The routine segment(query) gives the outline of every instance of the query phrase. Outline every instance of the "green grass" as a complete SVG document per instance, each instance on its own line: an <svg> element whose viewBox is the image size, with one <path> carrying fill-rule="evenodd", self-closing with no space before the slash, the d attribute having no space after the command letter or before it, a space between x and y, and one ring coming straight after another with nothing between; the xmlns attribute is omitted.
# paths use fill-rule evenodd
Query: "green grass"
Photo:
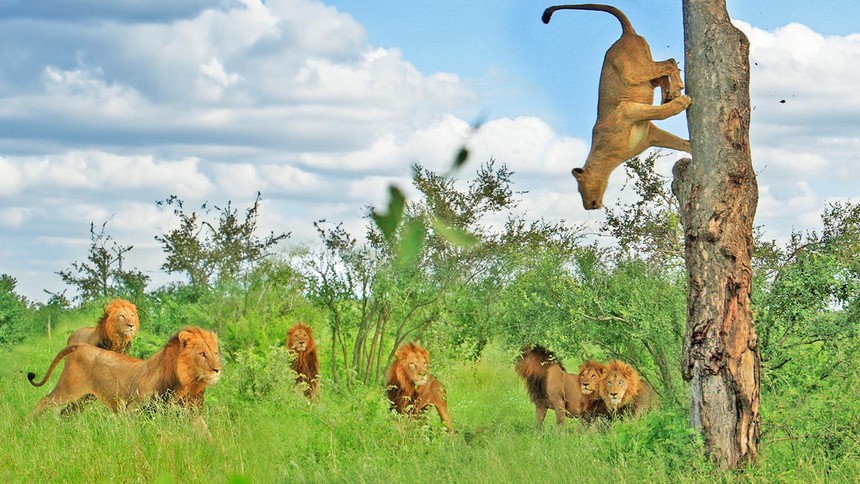
<svg viewBox="0 0 860 484"><path fill-rule="evenodd" d="M138 413L113 414L99 403L90 404L85 412L65 418L50 412L31 421L28 414L57 381L55 375L44 388L34 388L26 382L27 370L42 374L65 338L58 332L51 341L41 337L0 354L0 482L230 482L370 482L393 481L426 482L700 482L852 482L860 476L857 449L835 456L814 439L779 440L763 446L761 461L740 474L717 470L703 455L701 447L686 428L686 409L665 408L640 420L587 428L572 419L564 430L555 429L550 417L540 433L533 430L533 408L506 355L491 345L479 362L450 361L434 363L448 389L450 410L457 432L448 436L434 411L419 422L407 422L390 414L381 388L338 388L325 378L320 403L311 406L285 380L260 399L241 398L240 386L246 377L237 363L226 362L224 379L208 391L204 415L213 437L211 442L198 434L182 412L166 411L149 416Z"/></svg>

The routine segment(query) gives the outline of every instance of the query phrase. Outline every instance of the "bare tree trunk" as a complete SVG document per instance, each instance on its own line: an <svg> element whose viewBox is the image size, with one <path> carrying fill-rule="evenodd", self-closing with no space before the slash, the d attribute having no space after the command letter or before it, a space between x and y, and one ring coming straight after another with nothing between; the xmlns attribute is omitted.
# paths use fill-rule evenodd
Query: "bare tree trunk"
<svg viewBox="0 0 860 484"><path fill-rule="evenodd" d="M707 452L723 467L736 469L757 458L759 447L760 358L750 305L751 282L752 228L758 197L757 184L751 161L749 142L750 105L749 96L749 43L745 35L730 23L724 0L683 0L686 60L686 88L694 103L687 111L693 158L679 161L674 168L673 191L678 198L685 237L685 255L688 278L687 316L682 373L691 386L690 423L704 434Z"/></svg>

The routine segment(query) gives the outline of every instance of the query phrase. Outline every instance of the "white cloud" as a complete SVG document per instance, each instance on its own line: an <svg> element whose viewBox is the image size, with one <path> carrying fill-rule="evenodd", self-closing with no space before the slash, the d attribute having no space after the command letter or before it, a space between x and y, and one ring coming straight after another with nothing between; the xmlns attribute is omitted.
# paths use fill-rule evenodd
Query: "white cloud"
<svg viewBox="0 0 860 484"><path fill-rule="evenodd" d="M824 36L799 23L793 23L769 32L741 21L734 22L750 39L752 125L751 130L752 154L760 185L760 201L756 222L764 226L767 235L785 241L792 230L818 226L824 200L855 195L857 186L854 181L857 164L857 152L860 147L860 90L856 89L857 67L860 63L860 34L841 36Z"/></svg>
<svg viewBox="0 0 860 484"><path fill-rule="evenodd" d="M26 219L28 214L28 210L20 207L12 207L0 210L0 225L12 228L17 227L22 225Z"/></svg>
<svg viewBox="0 0 860 484"><path fill-rule="evenodd" d="M154 189L182 196L192 195L196 197L207 193L213 188L207 177L198 171L199 160L192 158L180 160L157 160L151 155L127 156L99 151L72 151L63 154L34 157L8 158L0 162L6 164L0 166L4 173L9 172L11 180L17 178L16 184L20 187L35 187L47 190L52 187L68 189L83 189L102 193L106 195L133 189Z"/></svg>
<svg viewBox="0 0 860 484"><path fill-rule="evenodd" d="M20 193L24 186L23 177L20 170L16 164L4 157L0 157L0 185L0 197L8 197Z"/></svg>
<svg viewBox="0 0 860 484"><path fill-rule="evenodd" d="M194 0L140 2L83 0L92 14L59 11L56 1L20 2L0 24L0 50L17 54L6 57L0 84L0 224L27 236L14 238L0 232L4 271L27 275L21 286L36 297L55 278L49 274L85 257L89 225L109 220L108 231L123 244L135 244L133 262L157 274L162 255L153 237L176 223L170 211L153 203L175 194L196 208L203 200L245 208L260 189L265 201L260 228L294 232L294 240L316 240L312 220L343 221L353 234L362 234L364 205L385 203L390 182L415 195L409 184L409 165L415 162L435 171L446 171L461 144L468 142L471 161L457 177L470 178L478 164L492 157L515 171L516 190L527 190L521 206L530 216L598 225L603 215L583 210L569 169L583 164L589 141L562 136L545 120L527 115L489 119L476 134L463 118L478 112L483 103L471 88L482 80L464 80L452 72L421 72L399 48L369 44L366 28L348 14L315 0L240 0L222 3ZM860 92L856 88L856 66L860 64L860 36L825 37L795 23L770 33L739 22L752 41L753 156L763 189L758 224L810 224L828 198L848 196L860 147ZM624 176L616 171L606 198L618 197ZM674 159L659 162L661 173L667 174ZM41 277L30 268L44 267Z"/></svg>

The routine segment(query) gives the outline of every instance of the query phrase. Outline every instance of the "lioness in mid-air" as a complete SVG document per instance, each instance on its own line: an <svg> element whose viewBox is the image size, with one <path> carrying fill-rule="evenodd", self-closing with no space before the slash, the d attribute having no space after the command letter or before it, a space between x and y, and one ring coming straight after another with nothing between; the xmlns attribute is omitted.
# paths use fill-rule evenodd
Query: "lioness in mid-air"
<svg viewBox="0 0 860 484"><path fill-rule="evenodd" d="M582 168L573 168L572 173L577 181L584 208L588 210L601 208L610 173L623 162L638 155L650 147L661 147L690 152L690 142L654 126L651 121L665 119L680 113L691 104L691 98L680 93L684 86L676 61L672 59L655 62L652 58L650 48L645 39L636 33L626 16L615 7L597 4L555 5L544 10L542 21L548 24L554 11L566 9L600 11L612 14L620 21L623 31L621 37L610 47L605 56L600 76L597 118L592 134L592 145L585 164ZM654 90L661 87L663 105L653 106Z"/></svg>

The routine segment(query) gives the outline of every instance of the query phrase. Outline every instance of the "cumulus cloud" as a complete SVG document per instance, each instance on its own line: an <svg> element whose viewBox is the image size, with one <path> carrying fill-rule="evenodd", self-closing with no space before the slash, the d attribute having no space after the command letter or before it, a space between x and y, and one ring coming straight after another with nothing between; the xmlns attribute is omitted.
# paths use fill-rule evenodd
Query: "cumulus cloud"
<svg viewBox="0 0 860 484"><path fill-rule="evenodd" d="M792 227L814 228L820 224L819 215L826 201L856 195L856 183L851 173L856 172L856 154L860 146L860 94L854 81L860 60L860 35L826 36L796 22L767 32L743 21L734 22L750 38L752 124L751 129L752 155L759 179L761 196L756 223L764 226L767 234L781 240L786 240Z"/></svg>
<svg viewBox="0 0 860 484"><path fill-rule="evenodd" d="M352 232L360 234L366 205L384 203L387 185L394 182L409 192L409 165L415 163L436 171L446 171L459 147L468 142L472 161L458 176L468 179L478 163L494 158L515 171L516 190L527 190L520 207L532 216L598 224L602 215L583 211L569 169L583 164L589 142L559 134L547 121L526 114L487 120L477 132L462 117L480 112L480 95L471 88L482 84L448 72L422 72L398 48L370 44L365 27L348 14L315 0L150 0L79 0L75 9L61 8L58 0L37 1L0 2L0 49L8 55L0 72L0 226L15 230L0 231L2 269L19 277L24 293L39 297L43 287L57 290L58 278L51 273L85 257L90 223L104 223L123 245L136 245L130 260L162 283L160 248L152 238L176 224L171 212L153 203L172 194L197 205L203 201L246 207L261 190L265 204L261 229L293 233L293 240L315 240L312 220L344 221ZM769 33L738 21L752 41L753 154L763 191L758 223L807 222L830 196L845 196L853 173L854 154L859 150L860 99L851 72L860 61L860 36L826 37L795 23ZM616 197L624 176L615 175L606 198Z"/></svg>

